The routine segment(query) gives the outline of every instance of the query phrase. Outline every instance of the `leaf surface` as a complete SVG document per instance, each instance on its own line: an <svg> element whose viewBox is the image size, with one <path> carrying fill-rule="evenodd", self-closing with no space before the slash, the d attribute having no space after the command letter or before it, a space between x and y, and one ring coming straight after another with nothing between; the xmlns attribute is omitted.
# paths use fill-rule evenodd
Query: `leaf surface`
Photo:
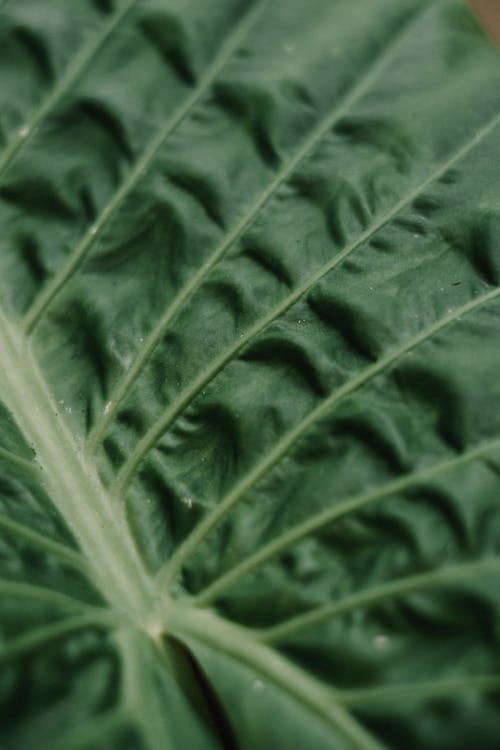
<svg viewBox="0 0 500 750"><path fill-rule="evenodd" d="M1 748L164 750L170 748L307 750L496 750L499 733L500 417L500 180L496 156L500 146L500 80L498 55L461 1L290 0L287 4L252 0L119 0L9 0L0 5L0 435Z"/></svg>

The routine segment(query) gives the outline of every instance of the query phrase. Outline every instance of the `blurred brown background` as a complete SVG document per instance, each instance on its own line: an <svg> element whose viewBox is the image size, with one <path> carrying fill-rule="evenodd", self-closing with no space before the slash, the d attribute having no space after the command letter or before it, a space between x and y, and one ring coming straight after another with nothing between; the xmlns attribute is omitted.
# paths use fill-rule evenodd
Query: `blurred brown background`
<svg viewBox="0 0 500 750"><path fill-rule="evenodd" d="M481 23L493 39L500 45L500 0L469 0L470 4L473 8Z"/></svg>

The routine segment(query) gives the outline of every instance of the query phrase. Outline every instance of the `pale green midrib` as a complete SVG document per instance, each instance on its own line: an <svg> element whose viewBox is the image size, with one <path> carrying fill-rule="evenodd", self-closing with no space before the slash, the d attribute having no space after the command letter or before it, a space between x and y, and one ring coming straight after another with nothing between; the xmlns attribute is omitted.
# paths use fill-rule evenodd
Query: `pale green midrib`
<svg viewBox="0 0 500 750"><path fill-rule="evenodd" d="M90 613L94 612L98 614L103 609L98 605L90 603L54 589L49 589L41 586L8 579L0 579L0 595L5 596L11 596L15 598L25 598L33 600L37 600L68 608L78 609Z"/></svg>
<svg viewBox="0 0 500 750"><path fill-rule="evenodd" d="M127 537L124 526L119 527L119 534L102 533L102 526L111 522L110 513L113 507L108 496L104 496L91 467L84 463L61 419L56 417L57 408L49 396L30 352L5 318L0 314L0 360L5 370L0 373L0 382L6 407L10 410L22 433L34 447L47 479L53 502L79 541L86 558L92 566L92 577L104 595L113 605L111 609L71 618L38 629L11 641L2 654L2 659L13 658L79 629L91 626L102 626L116 631L123 622L124 610L132 624L152 635L151 623L173 632L170 625L177 622L176 632L180 638L184 635L184 607L172 603L152 590L150 580L143 581L143 570L136 571L135 550L124 546L123 534ZM324 689L280 657L280 675L269 672L269 651L264 658L254 664L249 654L232 654L277 680L277 685L306 705L331 726L339 728L351 738L356 737L358 750L381 750L381 746L369 737L344 710L332 708L332 691ZM211 645L219 651L226 651L225 633L213 632ZM205 630L205 612L199 611L190 614L191 630L198 617L202 618L200 630ZM240 646L244 646L244 639L253 644L251 632L241 629ZM300 676L301 685L287 686L288 675ZM66 473L76 471L76 492L68 491L67 482L74 484L75 478ZM116 532L116 526L112 523L107 532ZM158 604L164 613L159 623ZM70 500L77 497L76 504Z"/></svg>
<svg viewBox="0 0 500 750"><path fill-rule="evenodd" d="M383 746L376 740L339 704L336 691L322 684L271 649L255 640L247 630L222 619L211 612L178 607L166 615L168 631L185 643L187 638L209 646L253 669L265 679L269 680L302 705L306 707L326 724L340 732L353 743L357 750L384 750Z"/></svg>
<svg viewBox="0 0 500 750"><path fill-rule="evenodd" d="M334 126L366 92L384 70L399 45L408 32L408 27L415 23L415 16L411 16L409 21L398 32L395 38L383 51L375 63L372 62L366 73L339 104L335 104L334 109L322 118L291 159L287 162L236 225L215 249L208 259L177 296L148 335L136 358L119 381L110 395L107 406L89 436L88 444L90 453L94 450L102 439L120 404L127 395L170 324L175 318L186 302L196 291L228 250L257 218L260 212L279 188L308 156ZM125 482L136 466L132 466L124 477ZM421 11L415 15L420 18Z"/></svg>
<svg viewBox="0 0 500 750"><path fill-rule="evenodd" d="M90 44L84 46L69 65L66 71L30 118L19 128L15 137L9 141L4 151L0 156L0 175L2 175L23 145L27 143L35 131L54 110L59 102L75 83L92 61L99 50L109 37L136 0L130 0L118 9L96 34L93 34L90 40Z"/></svg>
<svg viewBox="0 0 500 750"><path fill-rule="evenodd" d="M94 582L109 602L118 609L123 610L137 620L149 615L154 607L152 583L141 562L120 508L115 506L101 485L94 466L87 462L61 417L57 416L57 408L47 389L30 349L0 312L0 350L2 397L23 435L36 451L38 462L43 468L52 501L79 544Z"/></svg>
<svg viewBox="0 0 500 750"><path fill-rule="evenodd" d="M429 573L424 573L406 577L382 584L321 606L264 630L260 631L259 640L268 644L289 638L306 629L358 608L369 607L385 600L389 600L442 585L464 581L469 577L475 577L493 572L500 573L500 557L494 557L478 561L453 564Z"/></svg>
<svg viewBox="0 0 500 750"><path fill-rule="evenodd" d="M83 557L76 551L31 529L0 512L0 528L3 528L17 536L28 541L35 546L48 552L63 560L67 561L71 566L82 572L87 573L88 569Z"/></svg>
<svg viewBox="0 0 500 750"><path fill-rule="evenodd" d="M345 717L341 713L336 715L341 717L340 724L344 729L347 724L347 735L357 737L358 747L368 750L382 747L377 742L365 734L363 730L349 716ZM330 697L334 692L321 689L322 697L325 696L329 699L324 704L321 699L316 700L315 695L307 695L305 703L319 713L327 721L333 725L331 713L333 713ZM290 681L283 676L279 679L273 672L272 667L265 663L259 664L259 671L268 674L270 678L275 677L277 682L284 689L303 700L304 696L300 687L288 684ZM214 635L212 640L204 631L205 621L200 619L201 628L194 628L196 634L190 633L193 638L198 637L200 641L208 642L219 651L224 651L227 644L223 643L223 638ZM77 622L76 617L72 624L67 620L63 629L62 623L57 634L61 635L65 632L69 632L76 627L82 627L86 624L95 624L95 618L80 618ZM287 675L291 671L295 674L300 674L300 683L304 680L301 672L283 661L288 670ZM180 638L185 634L185 628L181 618L179 629ZM275 656L273 651L263 652L264 661L268 661L270 655ZM52 627L52 637L57 637L54 633L56 627ZM250 659L246 662L254 666L254 662ZM0 351L4 348L0 344ZM48 628L45 633L48 637ZM280 663L280 672L283 667Z"/></svg>
<svg viewBox="0 0 500 750"><path fill-rule="evenodd" d="M154 137L124 180L118 187L94 223L89 228L63 265L42 290L24 317L23 330L26 335L31 335L56 296L80 265L116 212L152 164L158 152L170 135L191 112L194 107L206 93L216 77L235 51L256 20L257 15L269 0L260 0L239 24L233 34L226 40L214 61L193 91Z"/></svg>
<svg viewBox="0 0 500 750"><path fill-rule="evenodd" d="M205 606L247 574L253 572L266 562L288 549L296 542L338 520L386 498L415 488L442 474L459 468L470 462L486 456L491 452L500 449L500 437L466 451L460 455L408 474L386 483L376 489L347 498L342 499L333 507L319 513L294 526L262 547L222 576L215 580L198 594L188 599L193 605Z"/></svg>
<svg viewBox="0 0 500 750"><path fill-rule="evenodd" d="M140 463L181 413L231 359L254 339L267 327L315 286L322 279L405 208L431 184L453 167L487 136L500 123L500 115L496 115L492 120L421 183L415 187L390 210L380 217L355 240L319 269L264 317L250 328L246 333L229 347L178 396L162 416L147 431L121 469L116 479L115 492L119 494L123 493ZM91 437L91 448L95 448L95 437ZM99 437L103 433L99 429Z"/></svg>
<svg viewBox="0 0 500 750"><path fill-rule="evenodd" d="M470 690L485 692L495 692L500 690L500 676L492 674L468 675L451 679L394 684L371 688L350 689L339 691L339 699L344 706L364 706L370 702L404 701L409 698L415 700L421 698L425 699L442 696L446 697L458 693Z"/></svg>
<svg viewBox="0 0 500 750"><path fill-rule="evenodd" d="M428 340L448 325L500 295L500 286L477 297L446 315L439 320L358 373L331 394L280 439L273 449L246 474L237 483L199 523L180 545L170 559L159 572L159 580L169 584L178 574L187 557L192 554L205 537L257 483L275 467L289 452L302 436L332 410L339 402L388 369L414 348Z"/></svg>
<svg viewBox="0 0 500 750"><path fill-rule="evenodd" d="M79 615L46 625L5 642L0 649L0 664L4 661L16 658L47 643L84 628L91 627L114 628L117 624L115 615L110 612L104 613L96 613Z"/></svg>

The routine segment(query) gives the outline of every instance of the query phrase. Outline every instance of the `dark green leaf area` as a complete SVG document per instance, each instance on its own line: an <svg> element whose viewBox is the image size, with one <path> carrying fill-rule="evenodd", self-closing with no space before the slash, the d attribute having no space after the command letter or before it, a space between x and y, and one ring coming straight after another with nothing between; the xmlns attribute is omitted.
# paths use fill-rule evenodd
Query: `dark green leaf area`
<svg viewBox="0 0 500 750"><path fill-rule="evenodd" d="M285 3L256 0L0 0L0 746L6 750L295 750L498 750L500 515L500 211L499 207L500 89L498 56L461 0L290 0Z"/></svg>
<svg viewBox="0 0 500 750"><path fill-rule="evenodd" d="M71 732L76 722L83 723L93 717L96 712L104 711L113 705L117 673L112 657L101 644L97 633L90 631L69 637L54 644L46 644L44 648L14 664L2 667L2 694L9 697L4 706L2 723L6 748L20 748L39 743L41 747L48 746L55 733Z"/></svg>

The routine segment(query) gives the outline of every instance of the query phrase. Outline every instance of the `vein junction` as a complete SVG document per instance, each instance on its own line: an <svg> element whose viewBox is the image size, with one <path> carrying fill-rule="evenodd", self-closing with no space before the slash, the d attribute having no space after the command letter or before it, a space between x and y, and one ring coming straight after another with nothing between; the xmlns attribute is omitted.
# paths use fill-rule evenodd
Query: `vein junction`
<svg viewBox="0 0 500 750"><path fill-rule="evenodd" d="M292 697L301 702L321 720L350 739L352 746L360 750L382 750L380 745L338 702L334 691L308 675L259 640L256 632L232 624L212 613L172 600L163 594L141 562L125 518L101 484L95 468L90 464L60 417L26 340L20 336L0 311L0 386L5 403L23 434L36 451L38 462L44 471L52 500L77 540L88 564L90 576L111 607L109 612L71 617L59 624L34 631L33 636L15 643L11 655L40 645L63 634L91 624L127 630L131 627L153 642L161 642L161 634L168 632L181 639L190 638L224 653L264 675Z"/></svg>

